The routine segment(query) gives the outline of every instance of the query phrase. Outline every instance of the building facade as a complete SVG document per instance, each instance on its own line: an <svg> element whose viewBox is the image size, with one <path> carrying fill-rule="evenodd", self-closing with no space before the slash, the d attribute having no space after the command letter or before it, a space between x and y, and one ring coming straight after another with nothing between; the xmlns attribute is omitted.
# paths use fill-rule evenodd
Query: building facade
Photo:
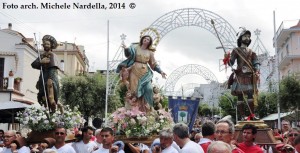
<svg viewBox="0 0 300 153"><path fill-rule="evenodd" d="M60 45L55 49L53 51L57 56L61 63L61 69L66 75L71 76L77 75L81 74L86 73L89 71L89 63L88 59L85 54L84 46L78 45L74 44L76 43L71 43L65 42L64 43L60 43Z"/></svg>
<svg viewBox="0 0 300 153"><path fill-rule="evenodd" d="M292 75L296 75L300 77L299 73L300 71L300 20L295 20L291 21L283 21L278 29L274 38L273 41L274 46L277 48L278 62L278 68L279 72L280 80L287 76Z"/></svg>
<svg viewBox="0 0 300 153"><path fill-rule="evenodd" d="M11 70L14 74L15 79L14 84L15 90L12 91L12 100L16 98L34 102L36 101L37 88L36 90L35 85L39 76L39 71L35 70L31 68L31 63L38 57L37 50L33 46L28 43L26 38L20 33L16 31L12 30L12 25L10 23L9 28L0 30L0 64L0 91L5 92L7 84L7 79ZM7 99L0 98L0 101L7 101Z"/></svg>

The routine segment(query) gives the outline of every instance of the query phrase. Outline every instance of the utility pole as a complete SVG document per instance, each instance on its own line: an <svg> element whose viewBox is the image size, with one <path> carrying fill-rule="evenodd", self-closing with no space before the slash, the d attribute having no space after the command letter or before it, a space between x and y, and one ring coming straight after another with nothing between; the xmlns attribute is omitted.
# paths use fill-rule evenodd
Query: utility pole
<svg viewBox="0 0 300 153"><path fill-rule="evenodd" d="M278 129L281 129L281 124L280 109L279 91L280 89L280 77L279 62L279 55L277 47L277 40L276 29L275 10L273 11L274 25L274 40L275 50L275 54L277 57L277 64L278 82L277 101L278 118Z"/></svg>

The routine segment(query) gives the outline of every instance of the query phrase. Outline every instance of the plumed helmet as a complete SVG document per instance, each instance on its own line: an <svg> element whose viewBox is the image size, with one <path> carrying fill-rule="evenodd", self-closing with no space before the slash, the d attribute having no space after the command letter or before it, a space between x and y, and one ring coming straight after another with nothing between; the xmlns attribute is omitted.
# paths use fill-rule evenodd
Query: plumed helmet
<svg viewBox="0 0 300 153"><path fill-rule="evenodd" d="M246 35L244 34L249 34L251 38L251 36L251 32L244 27L240 27L240 29L243 29L241 31L237 33L238 39L237 40L237 44L239 48L241 45L242 36ZM251 39L250 40L250 41L248 45L249 46L251 42Z"/></svg>

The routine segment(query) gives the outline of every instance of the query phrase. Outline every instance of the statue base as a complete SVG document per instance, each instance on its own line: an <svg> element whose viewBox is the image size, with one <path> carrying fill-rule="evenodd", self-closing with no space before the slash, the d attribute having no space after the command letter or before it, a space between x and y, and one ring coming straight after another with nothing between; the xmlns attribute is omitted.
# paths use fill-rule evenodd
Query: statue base
<svg viewBox="0 0 300 153"><path fill-rule="evenodd" d="M40 143L46 138L54 138L54 130L51 130L47 131L42 131L44 132L36 131L31 131L28 135L27 139L27 143L32 144L36 143Z"/></svg>
<svg viewBox="0 0 300 153"><path fill-rule="evenodd" d="M261 145L265 145L269 146L272 145L276 145L276 140L271 129L263 122L265 121L259 120L257 121L239 121L237 125L235 125L235 130L234 139L239 143L243 142L243 134L242 127L246 124L252 124L258 127L256 136L255 141L256 144Z"/></svg>
<svg viewBox="0 0 300 153"><path fill-rule="evenodd" d="M42 131L44 132L36 131L31 131L28 135L26 140L28 144L32 144L39 143L43 142L45 138L54 138L54 130L51 130L47 131ZM65 138L65 142L72 142L76 140L75 135L73 134L67 134L67 137Z"/></svg>
<svg viewBox="0 0 300 153"><path fill-rule="evenodd" d="M152 142L157 138L160 138L158 137L160 136L156 135L145 137L127 137L124 135L116 135L115 138L116 140L120 140L124 142L125 144L128 143L141 143L145 144L149 146L151 146Z"/></svg>

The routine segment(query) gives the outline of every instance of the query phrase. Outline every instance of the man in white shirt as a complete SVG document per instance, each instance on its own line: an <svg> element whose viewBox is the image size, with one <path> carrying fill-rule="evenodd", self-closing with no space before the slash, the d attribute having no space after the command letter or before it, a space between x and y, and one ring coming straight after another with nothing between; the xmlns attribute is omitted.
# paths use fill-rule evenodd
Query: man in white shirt
<svg viewBox="0 0 300 153"><path fill-rule="evenodd" d="M87 126L82 129L82 140L78 142L73 143L72 146L76 152L77 153L90 153L94 151L97 146L97 145L94 141L90 141L94 133L94 128L90 127L92 126Z"/></svg>
<svg viewBox="0 0 300 153"><path fill-rule="evenodd" d="M18 149L17 150L17 146L16 143L11 143L17 138L16 136L16 132L14 130L10 130L6 132L4 132L4 145L3 149L1 153L30 153L30 151L29 147L25 146L23 146Z"/></svg>
<svg viewBox="0 0 300 153"><path fill-rule="evenodd" d="M119 150L118 146L114 145L114 146L112 145L114 141L114 134L112 129L108 127L104 128L103 128L100 133L101 134L103 147L98 149L99 150L97 150L92 153L118 153L118 148Z"/></svg>
<svg viewBox="0 0 300 153"><path fill-rule="evenodd" d="M150 149L152 149L152 153L178 153L178 151L172 146L173 140L173 133L171 129L164 129L160 131L160 136L159 134L160 138L159 139L160 143L158 143L154 144L154 146Z"/></svg>
<svg viewBox="0 0 300 153"><path fill-rule="evenodd" d="M194 142L189 139L189 128L186 124L182 123L177 123L173 128L174 141L182 148L180 151L180 153L204 153L204 152L200 145Z"/></svg>
<svg viewBox="0 0 300 153"><path fill-rule="evenodd" d="M65 143L65 139L67 135L67 132L65 128L63 127L57 127L55 130L54 134L55 144L51 149L52 149L58 152L59 153L76 153L72 146Z"/></svg>

